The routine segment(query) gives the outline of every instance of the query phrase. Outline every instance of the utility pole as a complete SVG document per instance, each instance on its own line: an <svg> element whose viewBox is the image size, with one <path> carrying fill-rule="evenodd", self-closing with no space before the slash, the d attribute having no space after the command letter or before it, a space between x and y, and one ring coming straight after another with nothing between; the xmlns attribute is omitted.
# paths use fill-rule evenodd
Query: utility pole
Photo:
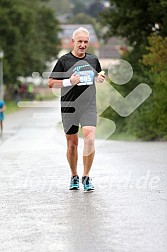
<svg viewBox="0 0 167 252"><path fill-rule="evenodd" d="M4 52L2 51L0 51L0 97L2 100L4 95L3 88L3 64Z"/></svg>

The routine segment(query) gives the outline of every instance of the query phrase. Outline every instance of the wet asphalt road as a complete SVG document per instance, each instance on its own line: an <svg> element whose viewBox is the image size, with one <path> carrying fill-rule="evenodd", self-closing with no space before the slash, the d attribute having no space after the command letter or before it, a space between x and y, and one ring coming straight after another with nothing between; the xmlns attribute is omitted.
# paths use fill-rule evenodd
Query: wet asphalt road
<svg viewBox="0 0 167 252"><path fill-rule="evenodd" d="M97 141L96 157L91 172L92 181L95 187L95 191L91 193L84 193L82 186L79 191L69 191L70 173L66 159L65 139L61 126L55 127L60 120L59 113L55 108L26 109L6 117L5 124L4 139L0 143L0 252L55 252L60 251L83 252L87 251L94 252L98 251L111 252L167 252L167 246L167 143L109 141L102 144L100 140ZM80 138L79 147L79 161L78 166L79 174L82 175L82 151L83 143Z"/></svg>

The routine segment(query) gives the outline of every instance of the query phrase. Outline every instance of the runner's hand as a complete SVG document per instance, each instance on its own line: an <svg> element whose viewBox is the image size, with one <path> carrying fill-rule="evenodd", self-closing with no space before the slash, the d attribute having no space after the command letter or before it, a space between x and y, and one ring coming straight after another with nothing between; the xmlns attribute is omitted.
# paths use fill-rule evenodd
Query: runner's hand
<svg viewBox="0 0 167 252"><path fill-rule="evenodd" d="M76 85L76 84L80 83L80 76L75 73L71 75L70 80L70 81L72 85Z"/></svg>
<svg viewBox="0 0 167 252"><path fill-rule="evenodd" d="M102 72L98 73L97 80L97 82L103 82L105 79L105 72L104 71L100 71Z"/></svg>

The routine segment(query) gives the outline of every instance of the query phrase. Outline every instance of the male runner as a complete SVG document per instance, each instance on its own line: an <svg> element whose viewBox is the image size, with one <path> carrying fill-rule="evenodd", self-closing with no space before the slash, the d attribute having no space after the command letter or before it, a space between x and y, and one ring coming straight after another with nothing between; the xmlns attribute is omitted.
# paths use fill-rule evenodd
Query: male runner
<svg viewBox="0 0 167 252"><path fill-rule="evenodd" d="M83 159L83 164L84 168L82 176L82 182L85 191L91 191L95 189L90 180L89 174L93 161L95 153L94 141L95 135L97 117L96 104L96 99L95 76L97 76L97 82L103 82L105 78L103 71L101 74L101 67L97 57L86 52L88 47L90 38L88 30L82 27L81 27L73 32L72 40L73 46L73 50L60 58L57 62L49 78L48 85L50 88L54 87L61 88L61 108L62 120L67 142L67 158L71 171L71 178L70 189L75 190L79 189L79 178L77 170L78 150L77 152L78 142L78 134L79 124L81 125L84 142Z"/></svg>

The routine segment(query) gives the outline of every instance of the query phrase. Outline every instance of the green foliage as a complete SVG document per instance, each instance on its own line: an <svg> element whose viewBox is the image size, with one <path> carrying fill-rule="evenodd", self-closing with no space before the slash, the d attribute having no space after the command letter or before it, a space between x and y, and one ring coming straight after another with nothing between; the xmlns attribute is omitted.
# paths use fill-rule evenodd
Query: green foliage
<svg viewBox="0 0 167 252"><path fill-rule="evenodd" d="M72 8L73 6L72 11L72 15L75 15L82 12L84 13L86 9L85 3L81 0L72 0Z"/></svg>
<svg viewBox="0 0 167 252"><path fill-rule="evenodd" d="M6 103L6 107L5 114L10 114L14 112L15 112L20 109L16 103L15 101L10 101L12 100L8 101L9 100L5 101Z"/></svg>
<svg viewBox="0 0 167 252"><path fill-rule="evenodd" d="M57 55L59 42L57 34L59 30L58 23L55 19L53 11L49 9L43 5L41 0L31 0L27 1L19 0L8 1L4 0L0 0L1 5L0 12L0 48L2 48L4 52L4 81L6 84L15 82L18 76L27 76L31 75L33 71L42 72L45 70L46 61Z"/></svg>
<svg viewBox="0 0 167 252"><path fill-rule="evenodd" d="M120 86L113 83L112 84L124 97L130 93L138 84L142 83L146 83L152 88L153 92L151 96L135 111L129 116L125 118L120 117L113 109L109 108L104 112L102 116L107 118L111 118L117 125L116 134L128 133L136 136L137 138L145 140L167 140L167 104L166 100L167 94L167 68L165 63L167 59L166 50L166 39L151 37L149 40L150 46L147 47L148 50L144 57L143 56L144 60L140 59L138 54L142 49L135 51L137 52L132 51L124 57L127 61L131 63L134 71L132 79L125 85ZM142 64L144 61L145 65Z"/></svg>
<svg viewBox="0 0 167 252"><path fill-rule="evenodd" d="M135 133L137 137L146 140L167 139L167 105L166 101L167 93L167 86L166 82L167 76L167 49L166 51L167 45L167 2L163 0L155 0L151 1L147 0L136 1L120 0L110 0L110 8L104 10L101 16L101 23L107 28L106 37L115 36L121 36L127 39L127 42L133 47L130 51L123 55L123 58L129 62L133 66L134 74L132 80L124 86L118 87L117 88L122 95L126 95L135 88L135 86L143 82L148 84L153 89L153 94L135 111L123 121L112 111L107 111L107 116L115 119L119 123L117 124L121 133L125 130Z"/></svg>
<svg viewBox="0 0 167 252"><path fill-rule="evenodd" d="M99 14L103 11L104 7L104 6L100 0L97 0L95 1L87 7L86 12L86 13L95 18L97 18Z"/></svg>
<svg viewBox="0 0 167 252"><path fill-rule="evenodd" d="M163 38L159 36L150 36L149 39L148 53L143 56L143 62L146 66L150 66L149 77L152 84L151 86L153 90L153 94L137 113L132 117L131 126L132 124L132 130L136 133L137 137L147 140L167 140L167 104L166 100L167 94L167 64L166 66L167 58L166 46L167 44L167 38Z"/></svg>
<svg viewBox="0 0 167 252"><path fill-rule="evenodd" d="M153 35L148 38L148 39L150 46L151 47L147 47L147 48L149 52L148 54L144 55L143 59L143 63L146 65L151 66L151 70L157 72L157 73L163 71L165 67L167 64L167 37L163 38L161 36L157 36Z"/></svg>
<svg viewBox="0 0 167 252"><path fill-rule="evenodd" d="M153 32L157 33L163 36L167 36L167 14L166 16L167 8L167 2L163 0L143 0L137 1L131 0L133 1L125 0L110 0L111 6L105 10L101 15L101 22L108 30L106 34L107 37L118 35L127 38L131 45L142 44L147 44L147 37Z"/></svg>
<svg viewBox="0 0 167 252"><path fill-rule="evenodd" d="M127 83L123 85L118 85L114 83L111 80L111 85L124 97L125 97L131 92L141 83L146 83L150 85L151 87L151 82L147 72L148 67L138 63L142 60L141 55L140 56L141 51L146 52L146 51L142 46L140 47L136 48L123 56L123 59L129 62L131 65L133 69L133 75L131 80ZM133 118L134 114L137 115L136 111L135 111L130 115L129 116L124 118L122 117L118 114L110 107L104 111L102 115L103 117L112 119L117 125L116 132L114 133L118 134L127 133L134 134L135 130L132 130L131 124L135 123L134 122L131 118ZM102 97L108 97L107 92L105 93L107 94ZM142 107L145 105L143 104L140 106ZM137 108L137 111L141 109ZM111 102L109 101L108 105ZM103 89L102 92L104 92Z"/></svg>

